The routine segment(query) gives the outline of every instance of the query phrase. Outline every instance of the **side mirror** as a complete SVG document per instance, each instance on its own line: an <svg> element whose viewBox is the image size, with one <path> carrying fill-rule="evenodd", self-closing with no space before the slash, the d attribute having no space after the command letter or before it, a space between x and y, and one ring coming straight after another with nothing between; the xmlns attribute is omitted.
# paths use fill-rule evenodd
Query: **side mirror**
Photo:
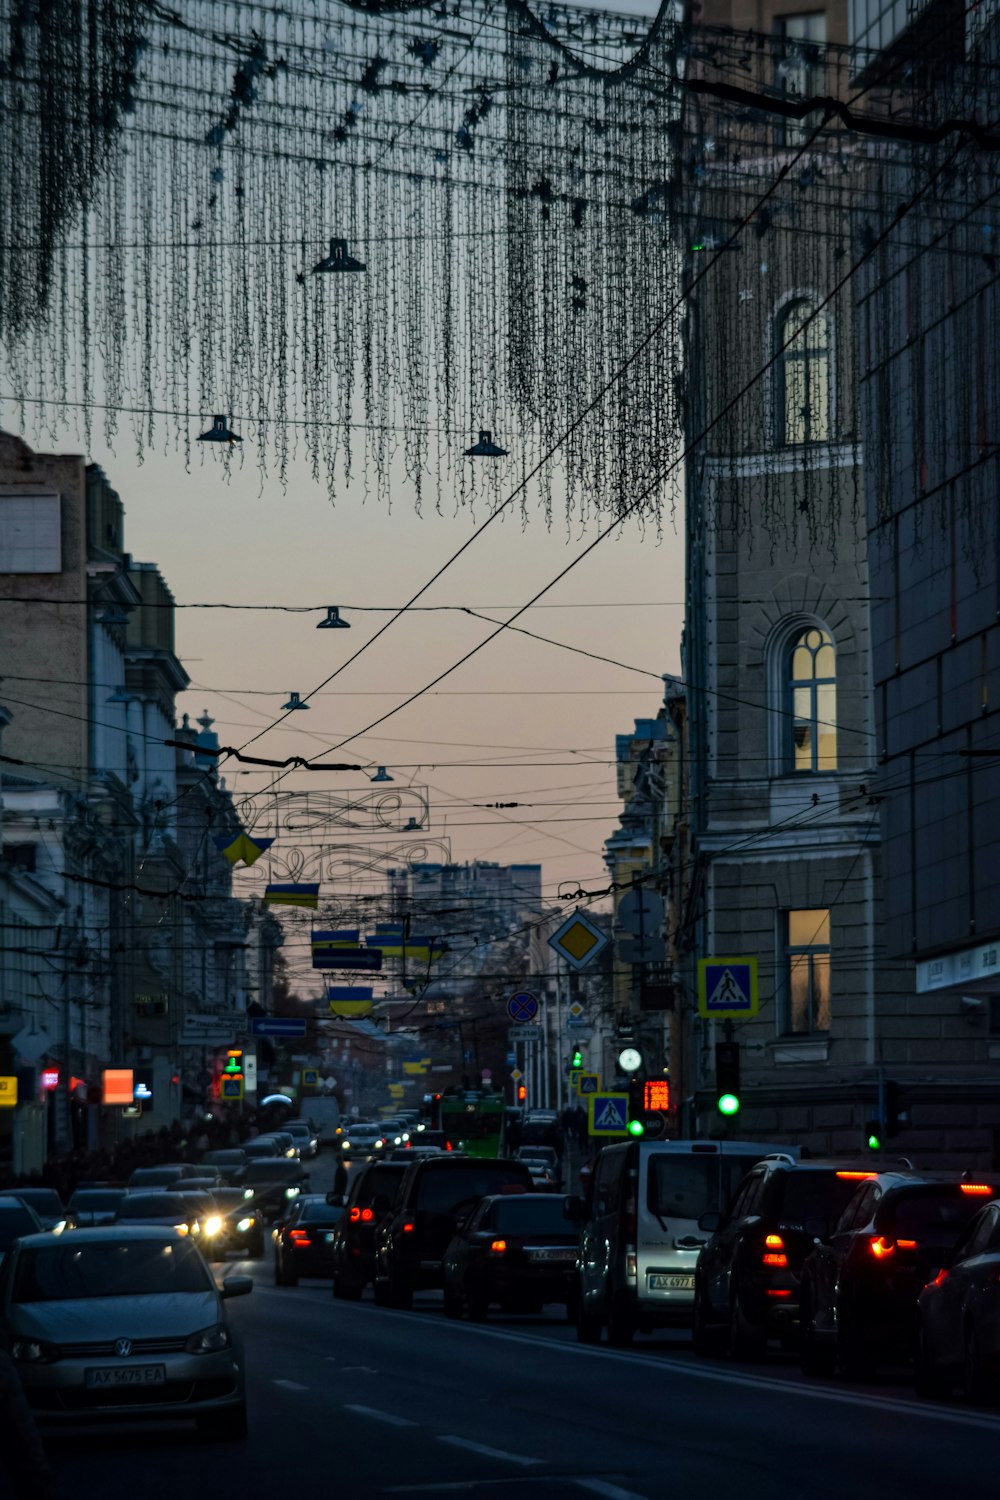
<svg viewBox="0 0 1000 1500"><path fill-rule="evenodd" d="M585 1203L582 1197L575 1195L569 1195L563 1198L563 1211L564 1217L572 1222L581 1222L585 1214Z"/></svg>
<svg viewBox="0 0 1000 1500"><path fill-rule="evenodd" d="M698 1228L702 1231L709 1234L713 1234L721 1227L723 1220L723 1215L717 1211L705 1211L698 1219Z"/></svg>
<svg viewBox="0 0 1000 1500"><path fill-rule="evenodd" d="M806 1219L803 1224L803 1229L806 1235L815 1240L825 1239L830 1234L830 1223L825 1217L814 1216Z"/></svg>
<svg viewBox="0 0 1000 1500"><path fill-rule="evenodd" d="M224 1279L221 1290L221 1295L225 1299L247 1295L253 1290L253 1279L245 1276L231 1276Z"/></svg>

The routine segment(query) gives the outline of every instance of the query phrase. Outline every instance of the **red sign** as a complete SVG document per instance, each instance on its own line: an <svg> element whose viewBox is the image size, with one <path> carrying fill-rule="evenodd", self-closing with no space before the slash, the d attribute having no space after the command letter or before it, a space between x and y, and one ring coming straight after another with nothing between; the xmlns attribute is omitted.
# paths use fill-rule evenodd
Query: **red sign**
<svg viewBox="0 0 1000 1500"><path fill-rule="evenodd" d="M670 1110L670 1083L668 1078L660 1078L658 1079L647 1079L644 1084L644 1092L643 1107L645 1111Z"/></svg>
<svg viewBox="0 0 1000 1500"><path fill-rule="evenodd" d="M132 1105L134 1101L134 1074L132 1069L105 1069L103 1073L103 1105Z"/></svg>
<svg viewBox="0 0 1000 1500"><path fill-rule="evenodd" d="M40 1079L42 1090L53 1090L59 1087L60 1075L58 1069L46 1069L41 1072Z"/></svg>

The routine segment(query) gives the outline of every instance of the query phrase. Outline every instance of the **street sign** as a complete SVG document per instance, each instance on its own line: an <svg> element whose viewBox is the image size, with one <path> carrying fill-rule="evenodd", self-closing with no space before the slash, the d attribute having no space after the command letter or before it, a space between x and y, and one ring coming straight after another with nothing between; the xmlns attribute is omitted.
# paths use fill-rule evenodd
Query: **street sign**
<svg viewBox="0 0 1000 1500"><path fill-rule="evenodd" d="M305 1068L302 1073L302 1086L314 1088L318 1087L319 1081L319 1073L317 1069L313 1068Z"/></svg>
<svg viewBox="0 0 1000 1500"><path fill-rule="evenodd" d="M594 1092L588 1096L588 1132L591 1137L605 1138L615 1136L627 1136L629 1095L625 1093Z"/></svg>
<svg viewBox="0 0 1000 1500"><path fill-rule="evenodd" d="M575 1021L583 1017L585 1013L585 1007L578 1001L574 1000L568 1007L568 1014L570 1018Z"/></svg>
<svg viewBox="0 0 1000 1500"><path fill-rule="evenodd" d="M12 1108L16 1106L18 1101L17 1092L17 1075L0 1076L0 1108Z"/></svg>
<svg viewBox="0 0 1000 1500"><path fill-rule="evenodd" d="M528 1025L512 1026L508 1027L508 1039L511 1046L518 1042L525 1043L537 1042L542 1036L542 1029L534 1023Z"/></svg>
<svg viewBox="0 0 1000 1500"><path fill-rule="evenodd" d="M255 1092L257 1087L257 1056L253 1053L244 1054L244 1083L245 1093Z"/></svg>
<svg viewBox="0 0 1000 1500"><path fill-rule="evenodd" d="M577 1092L579 1089L579 1084L581 1073L580 1069L569 1070L569 1087L572 1092Z"/></svg>
<svg viewBox="0 0 1000 1500"><path fill-rule="evenodd" d="M573 969L582 970L606 947L610 939L602 929L582 912L576 910L548 939L549 944Z"/></svg>
<svg viewBox="0 0 1000 1500"><path fill-rule="evenodd" d="M713 958L702 958L698 962L698 1013L702 1018L749 1019L758 1013L758 988L757 961L755 957Z"/></svg>
<svg viewBox="0 0 1000 1500"><path fill-rule="evenodd" d="M600 1075L595 1073L587 1073L581 1072L578 1077L577 1090L581 1097L598 1093L600 1089Z"/></svg>
<svg viewBox="0 0 1000 1500"><path fill-rule="evenodd" d="M263 1016L251 1018L250 1030L252 1035L256 1036L277 1037L303 1037L306 1033L306 1018L291 1018Z"/></svg>
<svg viewBox="0 0 1000 1500"><path fill-rule="evenodd" d="M243 1100L244 1092L244 1079L242 1075L229 1077L223 1074L220 1078L220 1098L228 1102Z"/></svg>
<svg viewBox="0 0 1000 1500"><path fill-rule="evenodd" d="M615 913L616 925L622 930L636 936L641 933L647 937L663 926L664 908L663 898L656 892L645 887L641 887L623 894Z"/></svg>
<svg viewBox="0 0 1000 1500"><path fill-rule="evenodd" d="M640 940L639 936L626 936L619 939L616 945L617 955L622 964L637 964L663 962L666 957L666 944L662 934L654 932L645 932Z"/></svg>
<svg viewBox="0 0 1000 1500"><path fill-rule="evenodd" d="M508 1051L505 1055L505 1060L507 1065L512 1065L516 1063L517 1060L515 1051Z"/></svg>
<svg viewBox="0 0 1000 1500"><path fill-rule="evenodd" d="M534 1020L538 1013L539 1005L537 997L529 992L520 992L513 995L507 1002L506 1011L513 1022L529 1022Z"/></svg>
<svg viewBox="0 0 1000 1500"><path fill-rule="evenodd" d="M515 1068L511 1070L510 1077L516 1083L520 1082L523 1076L522 1072L519 1069Z"/></svg>

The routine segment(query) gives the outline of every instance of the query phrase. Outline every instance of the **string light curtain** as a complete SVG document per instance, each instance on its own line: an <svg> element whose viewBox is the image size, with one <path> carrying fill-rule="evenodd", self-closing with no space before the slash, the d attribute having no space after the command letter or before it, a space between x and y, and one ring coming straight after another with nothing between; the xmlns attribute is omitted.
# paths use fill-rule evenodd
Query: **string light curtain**
<svg viewBox="0 0 1000 1500"><path fill-rule="evenodd" d="M365 7L297 0L284 7L204 1L32 6L0 0L0 390L21 400L20 422L36 439L75 429L89 445L95 413L107 442L179 451L189 463L255 463L284 482L297 458L336 496L347 488L445 506L500 498L558 444L524 502L581 516L633 507L655 519L680 484L680 443L731 402L710 449L735 465L766 447L786 449L783 465L760 464L758 516L782 525L788 498L768 499L778 466L802 486L811 525L836 527L844 486L826 503L808 476L814 443L858 444L858 371L848 354L863 277L851 278L782 367L789 442L782 442L779 390L770 380L739 400L784 297L808 315L949 147L864 133L820 108L803 119L781 118L779 106L814 88L899 129L967 116L995 93L994 68L947 59L948 78L902 61L890 79L865 84L865 55L796 38L686 28L667 4L655 22L508 0ZM955 224L988 194L996 157L973 150L933 192L933 213ZM242 445L193 445L219 412L243 438ZM698 272L714 256L711 318L699 324ZM465 457L482 428L507 456ZM710 375L700 386L684 370L685 339ZM902 224L933 263L933 233ZM930 409L941 373L928 361L923 390ZM364 270L321 269L342 254ZM749 214L732 250L718 249ZM610 381L593 415L577 419Z"/></svg>

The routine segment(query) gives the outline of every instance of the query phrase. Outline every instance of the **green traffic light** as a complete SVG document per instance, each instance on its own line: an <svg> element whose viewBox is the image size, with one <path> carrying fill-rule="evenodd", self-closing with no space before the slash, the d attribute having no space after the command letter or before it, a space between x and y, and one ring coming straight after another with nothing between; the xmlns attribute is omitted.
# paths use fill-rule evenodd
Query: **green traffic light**
<svg viewBox="0 0 1000 1500"><path fill-rule="evenodd" d="M737 1114L740 1109L740 1100L734 1094L728 1093L724 1093L719 1098L717 1102L717 1108L720 1114L727 1116L732 1116Z"/></svg>
<svg viewBox="0 0 1000 1500"><path fill-rule="evenodd" d="M631 1136L638 1137L643 1135L645 1128L641 1120L635 1119L631 1119L628 1123L627 1129Z"/></svg>
<svg viewBox="0 0 1000 1500"><path fill-rule="evenodd" d="M874 1151L878 1151L881 1147L881 1142L878 1136L874 1133L870 1133L867 1138L867 1145L869 1150Z"/></svg>
<svg viewBox="0 0 1000 1500"><path fill-rule="evenodd" d="M573 1069L580 1069L583 1065L582 1051L578 1047L573 1051L572 1064Z"/></svg>

